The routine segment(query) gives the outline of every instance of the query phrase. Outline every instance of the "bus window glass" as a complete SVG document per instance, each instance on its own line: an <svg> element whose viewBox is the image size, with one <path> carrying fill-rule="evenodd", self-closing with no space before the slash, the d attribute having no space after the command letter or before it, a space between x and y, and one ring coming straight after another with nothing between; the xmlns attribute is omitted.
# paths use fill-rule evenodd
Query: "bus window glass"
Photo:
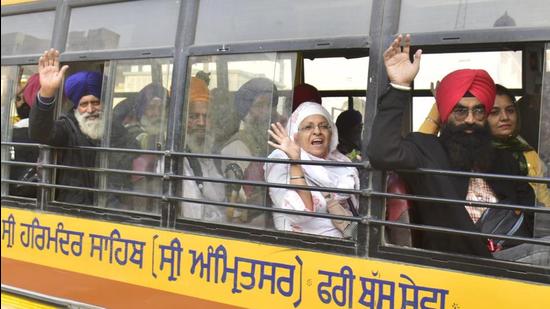
<svg viewBox="0 0 550 309"><path fill-rule="evenodd" d="M9 141L11 132L10 128L13 122L12 120L10 108L11 103L16 92L16 87L18 76L18 68L14 66L2 66L1 71L1 142ZM1 148L1 160L4 161L11 159L11 147L2 145ZM6 179L10 169L2 165L1 174L2 179ZM7 191L7 185L3 181L1 189L2 193L3 197Z"/></svg>
<svg viewBox="0 0 550 309"><path fill-rule="evenodd" d="M2 56L38 54L49 48L52 36L55 14L52 10L45 12L41 12L6 16L2 16L1 21L1 37L2 43L1 52Z"/></svg>
<svg viewBox="0 0 550 309"><path fill-rule="evenodd" d="M7 121L9 127L10 141L20 143L30 143L33 141L29 138L28 129L30 109L34 102L34 100L39 89L39 79L37 73L37 69L35 65L29 66L20 66L17 78L17 88L15 94L15 99L11 105L10 112L10 121ZM10 147L10 160L18 162L33 163L37 163L39 152L38 148L19 145ZM13 180L24 181L36 181L37 172L36 167L19 165L12 165L9 169L9 178ZM31 185L17 184L10 184L9 194L19 196L34 198L36 197L36 187Z"/></svg>
<svg viewBox="0 0 550 309"><path fill-rule="evenodd" d="M186 127L184 151L193 153L220 154L233 157L266 157L273 149L267 145L268 136L267 131L270 123L275 121L286 122L290 108L290 98L296 66L296 53L269 53L262 54L196 57L191 58L189 82L187 86L188 102L187 118L183 122ZM268 206L267 191L264 187L248 185L226 185L214 183L185 180L182 189L184 197L215 201L224 201L264 206ZM264 181L263 163L230 159L220 160L189 158L183 160L183 174L188 175L257 181ZM233 224L245 224L252 227L267 228L272 227L270 215L260 211L243 210L196 204L186 202L181 205L180 216L196 219ZM216 85L211 84L215 79Z"/></svg>
<svg viewBox="0 0 550 309"><path fill-rule="evenodd" d="M350 109L349 102L349 97L322 97L322 105L327 109L331 116L333 121L335 122L340 114L345 111ZM361 115L364 115L365 108L366 102L366 97L353 97L353 109L361 113Z"/></svg>
<svg viewBox="0 0 550 309"><path fill-rule="evenodd" d="M283 1L254 0L224 1L206 0L200 2L199 8L195 44L203 44L230 43L248 41L283 40L351 36L365 36L369 34L370 15L372 0L362 1L356 0L341 2L312 0L300 1L287 0Z"/></svg>
<svg viewBox="0 0 550 309"><path fill-rule="evenodd" d="M546 44L545 57L545 62L543 74L542 96L541 119L541 123L539 141L539 154L542 160L547 168L543 170L545 173L545 177L550 177L550 171L548 168L550 168L550 143L547 141L550 140L550 44Z"/></svg>
<svg viewBox="0 0 550 309"><path fill-rule="evenodd" d="M472 68L485 69L491 76L495 82L503 85L508 88L513 89L522 88L522 51L508 51L502 52L486 52L464 53L426 54L422 55L422 65L419 72L414 81L414 85L415 89L430 89L430 83L435 83L440 80L449 73L457 69Z"/></svg>
<svg viewBox="0 0 550 309"><path fill-rule="evenodd" d="M126 148L146 150L165 150L167 113L173 64L172 59L148 59L146 60L123 60L110 62L114 67L113 73L112 92L111 117L108 146L112 148ZM132 154L121 152L115 152L108 155L108 165L114 168L132 170L136 172L163 174L164 170L163 157L155 154ZM107 188L111 190L131 190L142 193L157 194L162 194L162 178L155 176L132 175L128 181L113 179L107 182ZM116 205L116 207L138 211L160 213L158 200L154 199L134 196L119 196L122 205Z"/></svg>
<svg viewBox="0 0 550 309"><path fill-rule="evenodd" d="M448 31L470 29L488 29L496 27L546 27L550 26L548 18L550 14L550 2L537 0L526 0L519 3L513 0L466 1L462 0L449 0L445 1L431 0L402 0L401 5L401 10L398 33L430 32L434 31ZM425 19L421 16L430 16Z"/></svg>
<svg viewBox="0 0 550 309"><path fill-rule="evenodd" d="M154 47L170 47L174 45L180 1L170 0L144 0L137 1L71 8L70 19L66 50L72 51L103 50Z"/></svg>
<svg viewBox="0 0 550 309"><path fill-rule="evenodd" d="M320 90L335 90L339 89L352 90L365 90L367 86L368 64L369 58L365 57L350 59L341 57L337 58L317 58L312 60L308 59L304 59L304 72L305 82L314 86Z"/></svg>

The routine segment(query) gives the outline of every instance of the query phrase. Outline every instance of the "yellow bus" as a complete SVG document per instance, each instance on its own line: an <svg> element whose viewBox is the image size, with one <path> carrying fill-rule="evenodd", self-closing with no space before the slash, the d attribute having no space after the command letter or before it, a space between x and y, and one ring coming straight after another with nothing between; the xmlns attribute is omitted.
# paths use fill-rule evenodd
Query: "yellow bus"
<svg viewBox="0 0 550 309"><path fill-rule="evenodd" d="M443 232L487 238L488 234L416 224L387 217L387 200L422 200L430 197L387 192L387 172L371 169L365 152L378 102L388 83L381 55L397 33L411 33L413 48L424 50L422 69L415 81L402 132L417 131L434 101L429 85L458 68L481 68L523 100L521 136L538 152L544 164L550 163L550 2L542 0L511 1L482 0L348 0L344 1L190 0L48 0L40 1L2 1L1 135L2 143L1 221L2 306L27 308L37 305L76 308L215 308L234 307L257 308L550 308L550 269L546 267L423 249L415 245L414 234L424 232ZM352 109L363 115L362 141L351 162L338 164L359 170L360 189L344 191L359 197L359 215L350 217L324 213L307 213L272 207L267 189L275 187L314 190L318 188L269 183L262 176L264 162L289 163L266 158L273 148L267 144L269 123L290 118L296 86L305 83L315 86L334 121L344 111ZM16 129L26 128L17 106L37 69L38 58L48 48L60 50L62 64L70 65L66 76L84 70L102 73L101 98L105 130L98 144L69 149L16 140ZM353 237L337 238L276 229L272 214L288 214L350 221L358 225ZM209 90L208 124L202 149L187 147L191 138L189 102L192 80L201 80ZM118 145L114 127L122 125L129 131L146 112L140 101L151 83L163 89L159 107L160 120L135 136L135 146ZM268 107L254 120L237 102L246 83L260 79L270 81ZM534 215L535 236L548 236L550 207L521 208ZM63 150L92 154L95 163L89 166L61 164ZM217 172L185 174L186 161L209 160ZM190 197L186 183L215 188L211 198ZM61 88L55 111L56 118L72 109ZM541 239L496 235L492 237L548 245ZM542 178L518 176L513 179L550 185L547 172ZM63 192L89 197L85 202L60 199ZM221 210L226 219L221 221L207 214L209 209ZM454 174L458 172L423 169L409 172ZM131 186L119 186L114 176L131 179ZM408 241L395 241L390 235L400 230ZM60 182L62 173L72 172L71 183ZM463 173L467 177L503 177L507 176ZM200 211L198 217L185 212L193 206ZM32 160L21 159L20 154L35 152ZM466 204L462 201L440 199L440 203ZM514 209L513 205L495 204L489 207ZM247 149L235 140L256 143ZM91 183L73 175L91 175ZM308 164L337 165L313 161ZM341 192L335 187L324 191Z"/></svg>

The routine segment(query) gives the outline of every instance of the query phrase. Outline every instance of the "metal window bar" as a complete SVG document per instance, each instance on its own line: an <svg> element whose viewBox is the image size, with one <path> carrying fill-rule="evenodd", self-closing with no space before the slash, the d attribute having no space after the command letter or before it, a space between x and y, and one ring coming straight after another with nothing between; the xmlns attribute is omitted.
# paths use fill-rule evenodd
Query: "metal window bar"
<svg viewBox="0 0 550 309"><path fill-rule="evenodd" d="M31 185L43 187L66 189L82 190L90 192L96 192L136 196L193 203L206 204L215 206L228 207L253 210L261 210L276 213L280 213L304 216L320 218L334 219L360 223L369 225L370 224L385 226L393 226L428 231L479 237L521 241L521 242L542 245L550 245L550 242L534 238L528 238L476 232L466 231L442 227L402 223L388 221L373 218L369 216L358 217L354 217L335 215L329 213L325 214L284 209L273 208L262 206L237 203L221 202L199 199L151 194L118 190L109 190L60 185L36 183L31 183ZM8 183L27 183L22 181L3 180Z"/></svg>
<svg viewBox="0 0 550 309"><path fill-rule="evenodd" d="M10 161L2 161L2 165L17 165L78 170L103 173L116 173L160 177L166 180L179 179L199 180L213 182L246 184L250 185L315 191L338 192L352 194L359 194L369 197L397 198L420 201L429 201L439 203L448 203L454 206L460 207L466 204L491 208L518 209L531 212L550 213L550 209L508 204L498 204L460 200L379 192L368 189L360 190L345 190L333 188L324 188L296 185L279 184L256 181L218 179L216 178L174 175L101 168L89 168L51 164ZM124 195L128 195L183 202L199 203L218 206L267 211L268 212L282 213L341 220L386 226L394 226L415 229L444 232L483 237L490 236L496 238L517 240L529 243L548 245L549 243L535 239L488 234L412 224L400 223L376 219L369 216L355 217L341 216L272 208L263 206L234 203L209 201L189 198L129 191L87 188L63 185L36 183L6 179L1 180L6 183L24 184L46 188L54 188L74 190L82 190L90 192L108 193ZM202 157L211 157L234 160L238 159L245 160L253 159L255 161L275 161L276 163L289 164L303 160L277 160L253 157L240 158L218 155L210 155L183 153L169 153L161 151L146 151L131 149L118 149L99 147L75 147L83 150L100 151L126 151L140 153L156 153L160 155L170 155ZM498 175L491 174L436 170L430 169L420 169L418 170L404 170L399 172L430 173L468 177L477 176L481 177L530 181L537 181L542 179L534 177ZM51 147L38 144L10 143L1 143L7 145L15 145L32 147L61 149L59 147ZM327 162L303 161L309 164L324 163L321 165L334 165ZM355 164L362 168L369 168L368 162ZM546 183L550 181L544 178L539 182Z"/></svg>

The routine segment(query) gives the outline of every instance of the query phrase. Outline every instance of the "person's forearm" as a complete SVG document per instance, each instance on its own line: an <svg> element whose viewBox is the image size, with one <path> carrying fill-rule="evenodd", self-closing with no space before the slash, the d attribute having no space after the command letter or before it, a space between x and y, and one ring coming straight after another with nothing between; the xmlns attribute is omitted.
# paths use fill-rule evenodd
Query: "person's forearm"
<svg viewBox="0 0 550 309"><path fill-rule="evenodd" d="M305 176L303 171L301 165L297 164L291 164L289 174L290 180L290 184L297 185L307 185L305 180ZM305 206L308 210L313 211L313 202L311 192L306 190L296 190L296 191L302 200Z"/></svg>
<svg viewBox="0 0 550 309"><path fill-rule="evenodd" d="M29 137L34 141L55 146L62 146L67 142L66 135L56 122L54 119L54 112L55 98L48 104L44 104L44 102L38 100L31 109L29 120Z"/></svg>
<svg viewBox="0 0 550 309"><path fill-rule="evenodd" d="M408 156L402 142L403 139L401 135L402 119L405 106L409 102L410 96L409 92L394 89L390 89L387 93L380 98L380 102L378 106L378 111L372 127L371 139L367 148L367 154L371 163L375 168L388 169L394 169L399 167Z"/></svg>

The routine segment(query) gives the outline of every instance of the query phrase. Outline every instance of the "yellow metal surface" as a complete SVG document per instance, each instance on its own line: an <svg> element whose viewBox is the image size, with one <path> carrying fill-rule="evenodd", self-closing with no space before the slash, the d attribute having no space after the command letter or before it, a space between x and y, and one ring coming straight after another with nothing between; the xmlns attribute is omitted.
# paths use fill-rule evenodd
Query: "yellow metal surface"
<svg viewBox="0 0 550 309"><path fill-rule="evenodd" d="M385 261L322 253L250 242L203 236L188 233L119 224L3 207L2 212L2 257L18 260L194 297L245 307L265 308L376 307L379 302L382 308L400 308L404 305L431 308L550 308L550 285L539 284Z"/></svg>
<svg viewBox="0 0 550 309"><path fill-rule="evenodd" d="M4 309L54 309L59 307L53 306L40 301L10 293L2 291L1 294L1 308Z"/></svg>
<svg viewBox="0 0 550 309"><path fill-rule="evenodd" d="M26 3L34 2L38 2L40 0L1 0L1 4L2 6L6 5L10 5Z"/></svg>

